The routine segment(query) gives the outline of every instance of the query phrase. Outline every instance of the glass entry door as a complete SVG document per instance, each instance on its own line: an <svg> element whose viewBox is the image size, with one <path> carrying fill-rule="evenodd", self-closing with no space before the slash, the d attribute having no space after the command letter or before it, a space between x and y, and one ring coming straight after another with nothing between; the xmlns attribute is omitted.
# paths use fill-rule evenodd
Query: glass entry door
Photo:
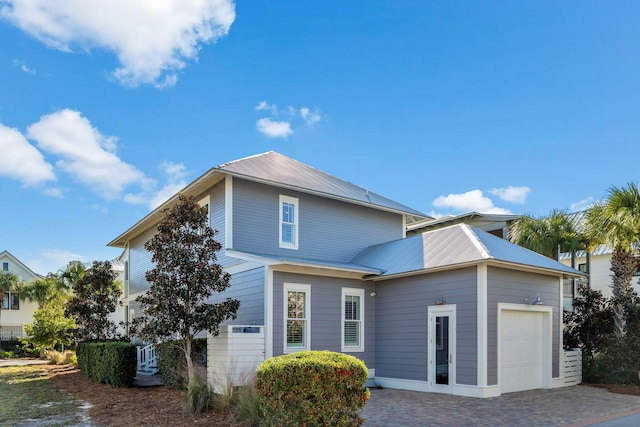
<svg viewBox="0 0 640 427"><path fill-rule="evenodd" d="M455 382L455 306L435 306L429 307L428 350L428 379L434 392L451 393Z"/></svg>

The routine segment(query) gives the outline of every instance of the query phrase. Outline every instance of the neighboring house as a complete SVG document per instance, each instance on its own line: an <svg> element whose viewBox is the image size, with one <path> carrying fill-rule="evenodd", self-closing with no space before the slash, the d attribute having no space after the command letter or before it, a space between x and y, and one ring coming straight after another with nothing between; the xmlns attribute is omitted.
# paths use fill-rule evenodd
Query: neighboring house
<svg viewBox="0 0 640 427"><path fill-rule="evenodd" d="M435 219L431 218L415 222L407 226L407 235L417 234L457 224L466 224L487 232L501 238L508 240L509 229L512 223L520 217L520 215L492 214L487 214L475 212L471 212L455 216L446 216Z"/></svg>
<svg viewBox="0 0 640 427"><path fill-rule="evenodd" d="M576 293L578 284L583 283L595 290L601 291L604 297L608 298L612 297L612 279L611 264L612 248L607 245L597 245L588 255L588 260L586 251L578 251L573 259L570 253L564 253L560 254L560 262L568 266L572 266L587 275L585 278L580 278L573 281L568 281L564 291L566 300L564 307L570 309L570 301ZM580 211L570 215L578 229L582 229L582 225L586 219L586 211ZM632 285L636 292L640 292L640 270L638 270L633 278Z"/></svg>
<svg viewBox="0 0 640 427"><path fill-rule="evenodd" d="M33 314L38 307L38 303L28 300L20 300L19 294L10 292L5 294L0 315L0 340L9 340L14 338L26 336L23 326L33 321ZM21 281L28 282L42 277L34 272L9 252L6 250L0 253L0 265L3 271L11 272L17 275Z"/></svg>
<svg viewBox="0 0 640 427"><path fill-rule="evenodd" d="M275 152L269 152L216 166L183 189L182 194L194 195L209 210L211 227L219 231L217 238L224 245L217 261L232 275L231 286L225 295L242 301L235 321L229 322L219 337L210 338L209 362L252 367L265 358L307 349L325 349L352 354L366 363L372 381L382 386L481 397L496 396L506 392L564 386L561 303L563 278L578 276L578 271L463 223L406 237L407 229L415 231L422 222L433 220L425 214ZM178 202L177 194L108 244L123 249L126 317L131 318L141 314L134 298L150 287L144 273L152 267L151 256L142 246L154 234L163 209ZM215 377L215 363L209 363L209 379Z"/></svg>

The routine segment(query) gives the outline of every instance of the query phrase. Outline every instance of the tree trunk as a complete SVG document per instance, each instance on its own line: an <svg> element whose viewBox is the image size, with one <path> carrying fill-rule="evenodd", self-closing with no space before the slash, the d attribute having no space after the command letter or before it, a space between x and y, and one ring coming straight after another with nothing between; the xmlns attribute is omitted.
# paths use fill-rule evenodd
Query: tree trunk
<svg viewBox="0 0 640 427"><path fill-rule="evenodd" d="M614 330L615 334L618 339L622 338L625 334L626 324L623 307L621 299L624 296L631 285L634 272L636 268L636 261L631 251L617 244L614 250L611 258L612 284L612 289L614 300L614 304L613 308L614 314Z"/></svg>
<svg viewBox="0 0 640 427"><path fill-rule="evenodd" d="M185 337L183 343L183 350L186 358L186 362L188 379L187 390L191 390L195 385L196 380L195 377L196 374L194 365L191 357L191 353L192 341L191 337Z"/></svg>

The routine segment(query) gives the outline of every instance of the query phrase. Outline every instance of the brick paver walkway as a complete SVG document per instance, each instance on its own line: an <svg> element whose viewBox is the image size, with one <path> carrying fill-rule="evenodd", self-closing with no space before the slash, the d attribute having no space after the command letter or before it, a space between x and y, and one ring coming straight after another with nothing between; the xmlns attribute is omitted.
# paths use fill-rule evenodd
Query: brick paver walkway
<svg viewBox="0 0 640 427"><path fill-rule="evenodd" d="M610 393L605 389L581 386L563 388L536 390L507 394L493 398L480 399L433 393L427 393L388 389L371 389L371 397L362 414L365 419L364 427L380 427L399 426L406 427L439 426L563 426L573 424L588 425L590 421L601 421L603 417L613 414L621 414L631 411L640 411L640 397Z"/></svg>

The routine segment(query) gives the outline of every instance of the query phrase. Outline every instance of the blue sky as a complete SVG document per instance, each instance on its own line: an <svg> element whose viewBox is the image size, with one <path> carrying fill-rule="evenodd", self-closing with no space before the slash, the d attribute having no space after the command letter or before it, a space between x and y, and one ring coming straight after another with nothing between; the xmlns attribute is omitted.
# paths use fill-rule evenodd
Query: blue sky
<svg viewBox="0 0 640 427"><path fill-rule="evenodd" d="M71 259L86 261L112 259L121 251L105 246L159 203L214 165L272 149L434 216L471 211L544 215L554 208L577 210L606 195L607 188L637 181L640 146L640 4L636 1L570 1L564 2L304 1L122 0L90 4L82 0L0 0L0 217L2 224L0 250L8 250L40 274L60 269Z"/></svg>

